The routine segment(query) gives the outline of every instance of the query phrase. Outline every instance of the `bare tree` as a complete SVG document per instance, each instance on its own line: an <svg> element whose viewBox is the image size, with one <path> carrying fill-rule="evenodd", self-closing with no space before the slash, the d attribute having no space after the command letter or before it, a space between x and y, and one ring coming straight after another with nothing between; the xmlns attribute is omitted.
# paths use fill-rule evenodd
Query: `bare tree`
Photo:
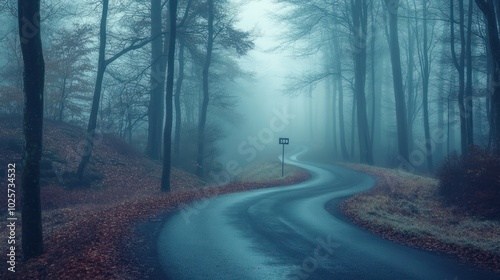
<svg viewBox="0 0 500 280"><path fill-rule="evenodd" d="M421 43L418 34L417 37L418 41L419 59L422 76L422 101L423 113L424 129L426 154L428 171L431 172L434 170L433 157L433 150L430 132L429 115L429 88L431 69L431 55L433 44L432 45L434 27L429 27L429 3L424 0L422 3L422 21L423 37ZM416 28L416 32L418 32L418 28ZM429 36L429 28L431 33Z"/></svg>
<svg viewBox="0 0 500 280"><path fill-rule="evenodd" d="M154 38L151 43L151 65L150 88L150 100L148 108L148 136L146 150L146 154L151 158L156 160L160 159L161 151L164 110L163 101L166 64L165 54L163 50L165 44L163 39L160 35L162 31L162 19L161 15L162 11L162 0L151 0L151 37Z"/></svg>
<svg viewBox="0 0 500 280"><path fill-rule="evenodd" d="M204 154L204 141L205 131L207 112L209 101L209 72L212 56L213 47L214 39L214 5L213 0L207 0L207 5L208 16L207 25L208 31L207 40L206 55L202 73L203 81L203 100L201 106L201 110L198 129L197 148L198 146L197 157L197 174L200 178L204 176L204 164L203 160Z"/></svg>
<svg viewBox="0 0 500 280"><path fill-rule="evenodd" d="M399 0L391 1L393 0L385 0L386 7L388 11L389 19L389 42L391 57L394 91L396 110L398 145L399 154L405 161L409 162L408 138L408 134L405 96L404 91L402 74L399 42L398 29L398 18Z"/></svg>
<svg viewBox="0 0 500 280"><path fill-rule="evenodd" d="M21 198L22 242L23 255L24 261L43 254L43 244L40 193L40 162L42 151L43 117L44 85L44 76L45 72L40 29L40 0L18 0L18 24L24 70L23 80L25 101L23 128L25 138L23 162L23 168L21 178L22 194Z"/></svg>
<svg viewBox="0 0 500 280"><path fill-rule="evenodd" d="M450 20L451 28L450 32L451 36L451 40L450 40L453 63L458 72L459 83L458 96L457 100L460 114L459 113L460 121L461 149L462 154L465 155L467 152L467 135L466 110L464 102L465 86L465 53L466 43L464 23L464 9L463 0L458 0L459 12L459 22L460 44L460 54L458 57L455 45L455 13L454 0L450 0Z"/></svg>
<svg viewBox="0 0 500 280"><path fill-rule="evenodd" d="M101 97L102 87L105 71L107 66L125 54L133 50L141 48L155 38L155 37L144 39L134 39L129 45L118 52L114 55L106 59L105 55L106 51L107 29L107 21L109 6L109 0L102 0L103 6L101 15L99 35L99 42L98 63L96 80L92 102L91 110L87 128L87 132L85 142L85 146L77 171L77 176L81 182L83 179L84 173L89 162L92 154L97 125L97 120L99 109L99 105ZM156 35L160 36L161 34Z"/></svg>
<svg viewBox="0 0 500 280"><path fill-rule="evenodd" d="M178 164L180 156L180 142L182 123L182 118L181 103L180 98L182 85L184 80L184 72L185 60L184 53L185 51L184 42L180 41L179 44L179 52L178 56L179 64L178 76L177 76L174 96L175 116L174 146L174 153L173 160L174 164Z"/></svg>
<svg viewBox="0 0 500 280"><path fill-rule="evenodd" d="M172 111L173 107L173 95L174 73L174 67L176 36L177 6L177 0L169 0L169 31L168 54L168 62L166 92L165 107L166 105L166 118L164 131L163 152L163 163L161 185L161 192L170 192L170 180L171 158L172 129L173 115Z"/></svg>
<svg viewBox="0 0 500 280"><path fill-rule="evenodd" d="M488 0L476 0L477 5L485 16L487 23L487 31L491 54L493 61L493 74L491 88L492 111L491 113L492 125L489 130L492 130L494 148L497 154L500 154L500 40L499 36L500 14L500 5L498 1Z"/></svg>
<svg viewBox="0 0 500 280"><path fill-rule="evenodd" d="M367 117L366 98L365 88L366 82L366 62L367 56L366 51L367 39L368 5L366 0L351 0L351 13L353 25L352 31L353 47L353 56L355 75L354 94L355 92L358 130L358 136L360 148L360 158L363 163L373 164L373 156L368 121Z"/></svg>

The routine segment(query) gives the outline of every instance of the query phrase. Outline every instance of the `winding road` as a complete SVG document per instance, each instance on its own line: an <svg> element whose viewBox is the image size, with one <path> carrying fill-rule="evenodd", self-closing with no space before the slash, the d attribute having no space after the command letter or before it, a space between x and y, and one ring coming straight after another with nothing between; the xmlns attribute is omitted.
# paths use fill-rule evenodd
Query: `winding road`
<svg viewBox="0 0 500 280"><path fill-rule="evenodd" d="M347 221L341 213L331 213L324 208L329 200L337 204L348 196L371 188L375 181L368 175L337 166L298 161L297 158L303 151L288 158L286 162L304 168L312 174L311 179L296 185L229 194L193 203L190 211L182 210L175 213L166 220L158 241L158 249L161 266L170 279L217 279L258 279L435 279L500 279L500 275L468 267L448 257L404 246L385 240L358 227Z"/></svg>

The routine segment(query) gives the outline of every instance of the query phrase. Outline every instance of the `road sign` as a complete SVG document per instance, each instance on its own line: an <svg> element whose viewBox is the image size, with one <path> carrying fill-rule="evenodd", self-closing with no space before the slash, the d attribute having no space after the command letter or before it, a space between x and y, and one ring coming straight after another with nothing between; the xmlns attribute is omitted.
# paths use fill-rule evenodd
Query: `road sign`
<svg viewBox="0 0 500 280"><path fill-rule="evenodd" d="M289 138L279 138L279 144L284 144L282 145L289 144Z"/></svg>
<svg viewBox="0 0 500 280"><path fill-rule="evenodd" d="M284 145L288 145L289 143L289 138L279 138L279 144L282 144L283 145L282 154L282 178L284 175Z"/></svg>

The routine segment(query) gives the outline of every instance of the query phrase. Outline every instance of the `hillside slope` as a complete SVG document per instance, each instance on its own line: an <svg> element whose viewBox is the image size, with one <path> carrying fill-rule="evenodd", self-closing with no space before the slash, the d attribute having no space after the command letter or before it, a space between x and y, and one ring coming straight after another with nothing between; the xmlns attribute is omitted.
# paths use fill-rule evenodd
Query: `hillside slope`
<svg viewBox="0 0 500 280"><path fill-rule="evenodd" d="M155 231L138 232L134 225L153 220L198 199L245 190L291 184L307 179L310 175L301 169L287 177L261 182L236 182L221 186L205 186L204 182L185 172L174 168L172 172L170 193L160 193L161 164L150 160L121 140L109 135L103 135L96 140L94 152L83 185L72 175L78 164L79 154L85 135L81 129L64 123L45 121L41 187L43 227L45 254L26 263L20 262L21 249L20 243L21 229L19 220L16 229L16 273L0 270L0 279L144 279L155 267L155 256L136 254L142 250L154 250L147 245L155 240ZM6 170L9 163L15 163L18 176L16 189L19 193L22 151L22 118L13 116L0 116L0 182L7 183ZM2 196L0 200L0 235L8 236L6 213L7 205L7 197L6 188L2 188ZM20 194L16 193L16 215L20 220ZM0 242L1 252L7 252L7 242ZM6 263L7 255L3 253L0 257L0 262Z"/></svg>
<svg viewBox="0 0 500 280"><path fill-rule="evenodd" d="M153 193L158 193L161 176L161 164L148 159L140 152L133 148L123 141L111 135L101 134L96 138L93 154L83 184L74 178L74 172L78 165L85 137L83 129L63 123L46 120L44 124L43 151L41 166L41 174L42 206L43 210L62 208L79 204L87 204L92 205L107 204ZM0 121L0 180L5 180L7 165L15 162L17 174L21 172L22 162L22 118L17 116L1 116ZM172 189L177 190L186 186L198 187L205 184L193 176L174 168L172 174ZM6 204L2 203L0 208L2 215ZM2 199L6 198L3 194Z"/></svg>

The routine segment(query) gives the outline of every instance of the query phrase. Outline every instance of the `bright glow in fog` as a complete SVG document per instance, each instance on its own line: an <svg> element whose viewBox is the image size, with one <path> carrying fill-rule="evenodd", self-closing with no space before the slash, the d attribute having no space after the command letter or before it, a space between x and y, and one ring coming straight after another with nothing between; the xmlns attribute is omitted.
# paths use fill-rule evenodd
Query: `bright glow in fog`
<svg viewBox="0 0 500 280"><path fill-rule="evenodd" d="M293 57L293 50L269 51L276 47L285 30L273 20L271 12L279 10L279 5L269 0L247 2L241 8L238 26L244 30L253 30L257 35L255 42L255 49L246 56L241 58L240 63L243 69L253 72L255 76L249 81L244 81L239 84L237 96L240 100L236 111L243 116L243 122L228 128L226 138L220 142L219 146L224 153L218 160L224 165L233 160L238 161L241 167L256 160L277 160L277 156L281 154L281 147L278 143L278 137L289 137L293 143L311 142L314 138L315 143L323 141L322 132L312 135L310 126L312 117L315 126L321 127L324 123L319 116L323 112L327 105L324 101L323 92L318 92L320 88L316 88L314 95L325 108L312 103L310 98L305 94L286 95L285 89L289 81L287 77L293 74L299 75L306 69L311 68L311 58L299 58ZM276 113L294 115L279 129L272 129L276 117ZM272 130L273 139L268 141L268 129ZM252 145L251 141L256 137L258 143ZM312 104L313 108L313 113L309 112Z"/></svg>

